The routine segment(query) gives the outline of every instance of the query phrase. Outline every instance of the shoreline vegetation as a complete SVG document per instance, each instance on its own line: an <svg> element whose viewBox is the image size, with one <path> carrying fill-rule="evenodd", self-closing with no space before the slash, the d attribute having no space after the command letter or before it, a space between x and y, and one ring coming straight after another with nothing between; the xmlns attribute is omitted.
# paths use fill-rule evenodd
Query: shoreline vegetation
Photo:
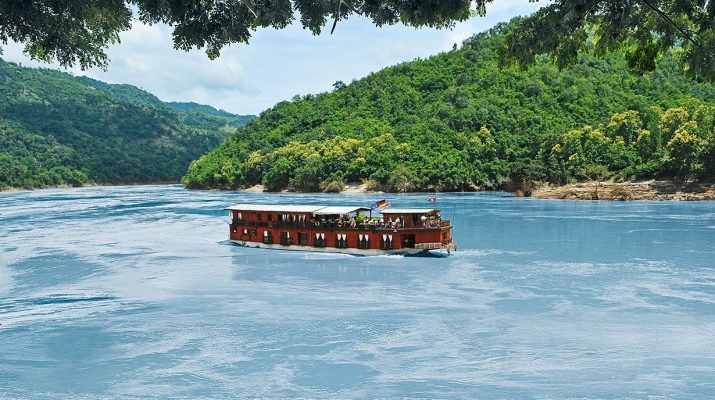
<svg viewBox="0 0 715 400"><path fill-rule="evenodd" d="M517 197L522 197L538 199L573 200L626 201L653 200L658 201L715 201L715 182L680 182L672 180L654 180L617 182L613 181L598 181L578 182L561 185L556 185L547 183L530 185L530 190L515 189L503 190ZM164 182L108 184L95 184L79 186L62 185L40 188L2 188L0 193L56 189L77 189L107 186L144 186L174 184L181 184L176 181ZM388 192L377 190L371 190L366 183L349 183L339 192L334 191L329 193L344 194L371 194L426 193L428 192ZM286 191L271 192L261 184L247 188L241 189L217 189L221 190L232 190L249 193L307 193ZM476 189L464 192L484 192L499 191L499 190ZM309 193L327 193L318 191ZM437 194L450 192L433 192Z"/></svg>

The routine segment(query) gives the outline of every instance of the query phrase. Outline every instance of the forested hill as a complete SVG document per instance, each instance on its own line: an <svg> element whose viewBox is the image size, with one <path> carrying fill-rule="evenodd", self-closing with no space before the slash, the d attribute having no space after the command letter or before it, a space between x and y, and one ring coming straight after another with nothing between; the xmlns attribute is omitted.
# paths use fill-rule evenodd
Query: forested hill
<svg viewBox="0 0 715 400"><path fill-rule="evenodd" d="M87 78L47 69L26 68L0 60L0 189L9 187L32 188L60 185L81 185L95 183L145 183L163 181L178 181L192 160L217 146L235 131L238 120L243 117L227 113L206 113L200 110L182 110L161 101L153 95L130 85L113 85Z"/></svg>
<svg viewBox="0 0 715 400"><path fill-rule="evenodd" d="M459 49L387 68L346 85L338 81L333 92L307 96L278 104L241 129L223 145L193 163L184 179L185 186L199 188L239 188L261 183L273 191L286 188L299 191L336 190L348 182L367 182L370 188L392 190L466 190L530 185L534 181L566 182L570 180L662 176L702 179L713 176L715 160L713 118L714 85L692 82L678 72L674 58L665 54L656 72L642 76L629 72L622 56L598 59L585 53L576 65L560 70L544 59L528 70L498 68L498 52L504 45L504 32L517 26L517 19L466 40Z"/></svg>

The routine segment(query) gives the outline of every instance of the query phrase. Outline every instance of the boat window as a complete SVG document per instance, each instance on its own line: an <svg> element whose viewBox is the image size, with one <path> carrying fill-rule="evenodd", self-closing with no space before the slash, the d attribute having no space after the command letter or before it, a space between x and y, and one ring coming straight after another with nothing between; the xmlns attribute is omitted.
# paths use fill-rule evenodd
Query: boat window
<svg viewBox="0 0 715 400"><path fill-rule="evenodd" d="M325 247L325 234L323 233L316 233L315 236L316 237L314 246L315 245L317 247Z"/></svg>
<svg viewBox="0 0 715 400"><path fill-rule="evenodd" d="M273 240L272 233L271 231L264 231L263 234L263 243L268 244L273 244Z"/></svg>
<svg viewBox="0 0 715 400"><path fill-rule="evenodd" d="M290 232L280 232L280 240L282 245L290 245L291 243Z"/></svg>
<svg viewBox="0 0 715 400"><path fill-rule="evenodd" d="M262 220L262 215L263 214L259 213L257 215L257 220L260 221Z"/></svg>
<svg viewBox="0 0 715 400"><path fill-rule="evenodd" d="M272 221L272 215L273 214L269 213L267 215L267 221Z"/></svg>
<svg viewBox="0 0 715 400"><path fill-rule="evenodd" d="M382 249L384 250L388 250L393 249L393 235L389 234L383 234L381 238L380 244Z"/></svg>
<svg viewBox="0 0 715 400"><path fill-rule="evenodd" d="M369 235L365 234L359 234L358 237L359 241L358 242L358 248L363 249L369 249L370 247Z"/></svg>
<svg viewBox="0 0 715 400"><path fill-rule="evenodd" d="M301 245L308 245L308 233L304 232L299 232L298 235L298 243Z"/></svg>
<svg viewBox="0 0 715 400"><path fill-rule="evenodd" d="M347 248L347 235L345 234L337 234L336 239L336 247L341 248Z"/></svg>

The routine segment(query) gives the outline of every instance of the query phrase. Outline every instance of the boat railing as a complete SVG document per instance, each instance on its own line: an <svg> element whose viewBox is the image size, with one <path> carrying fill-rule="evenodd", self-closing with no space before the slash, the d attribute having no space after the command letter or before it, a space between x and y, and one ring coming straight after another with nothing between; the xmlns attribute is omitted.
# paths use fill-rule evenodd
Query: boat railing
<svg viewBox="0 0 715 400"><path fill-rule="evenodd" d="M303 228L308 228L313 226L313 222L299 221L273 221L272 223L272 227L275 228L294 228L298 229Z"/></svg>
<svg viewBox="0 0 715 400"><path fill-rule="evenodd" d="M232 219L232 224L241 226L254 227L267 227L269 226L268 222L262 221L250 221L238 219Z"/></svg>
<svg viewBox="0 0 715 400"><path fill-rule="evenodd" d="M442 243L437 243L431 242L433 243L418 243L413 246L417 249L429 250L440 249L442 248Z"/></svg>
<svg viewBox="0 0 715 400"><path fill-rule="evenodd" d="M272 223L260 221L232 220L233 225L252 227L262 227L283 228L304 229L359 230L382 231L388 230L393 231L398 230L412 230L419 229L434 230L452 226L449 220L428 220L423 222L413 223L381 222L383 223L367 223L333 222L328 221L324 222L318 221L272 221Z"/></svg>

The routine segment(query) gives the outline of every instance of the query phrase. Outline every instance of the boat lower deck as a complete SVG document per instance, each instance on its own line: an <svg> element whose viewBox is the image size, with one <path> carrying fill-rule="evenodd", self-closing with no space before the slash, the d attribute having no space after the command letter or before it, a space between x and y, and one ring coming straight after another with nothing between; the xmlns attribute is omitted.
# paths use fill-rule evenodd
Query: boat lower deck
<svg viewBox="0 0 715 400"><path fill-rule="evenodd" d="M280 250L295 251L317 252L338 254L361 255L365 256L384 255L425 255L436 250L448 252L446 249L429 249L407 248L394 249L390 250L374 249L343 248L329 247L320 247L301 245L264 244L266 243L237 240L231 240L232 243L242 246L256 248L260 248Z"/></svg>

